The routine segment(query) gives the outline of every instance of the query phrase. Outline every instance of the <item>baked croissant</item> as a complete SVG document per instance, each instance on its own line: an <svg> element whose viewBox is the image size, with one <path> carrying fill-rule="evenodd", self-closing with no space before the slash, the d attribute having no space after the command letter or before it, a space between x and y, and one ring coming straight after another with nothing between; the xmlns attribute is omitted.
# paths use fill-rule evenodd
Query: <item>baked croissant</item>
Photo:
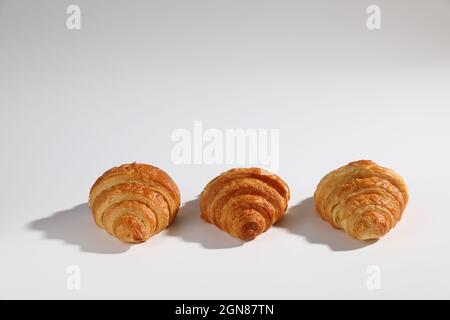
<svg viewBox="0 0 450 320"><path fill-rule="evenodd" d="M92 211L96 224L112 235L125 242L142 242L166 228L175 218L180 205L180 197L178 187L167 173L156 167L146 164L132 163L113 168L107 171L95 182L90 191L89 205Z"/></svg>
<svg viewBox="0 0 450 320"><path fill-rule="evenodd" d="M314 196L316 210L323 219L327 221L334 227L343 230L355 238L361 240L378 239L392 229L400 219L408 201L408 189L402 177L392 170L380 166L369 160L361 160L350 163L327 174L318 185Z"/></svg>
<svg viewBox="0 0 450 320"><path fill-rule="evenodd" d="M236 169L232 169L223 173L208 183L202 192L200 198L201 217L216 226L234 236L246 240L251 240L272 226L286 211L290 193L288 185L279 177L265 170L258 168L240 168Z"/></svg>

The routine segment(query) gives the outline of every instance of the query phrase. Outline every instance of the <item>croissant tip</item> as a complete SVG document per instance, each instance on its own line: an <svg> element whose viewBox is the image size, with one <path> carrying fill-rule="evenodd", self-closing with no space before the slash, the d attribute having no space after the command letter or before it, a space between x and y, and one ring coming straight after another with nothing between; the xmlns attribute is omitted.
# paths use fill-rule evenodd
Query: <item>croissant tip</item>
<svg viewBox="0 0 450 320"><path fill-rule="evenodd" d="M116 223L113 232L117 238L124 242L133 243L137 243L146 241L149 237L149 235L146 231L145 226L137 219L133 216L129 215L129 216L125 215L120 217Z"/></svg>
<svg viewBox="0 0 450 320"><path fill-rule="evenodd" d="M261 228L259 224L255 222L249 222L244 224L241 228L239 233L239 237L244 240L249 241L255 239L258 235L262 233L262 232Z"/></svg>
<svg viewBox="0 0 450 320"><path fill-rule="evenodd" d="M381 238L384 235L377 234L373 232L365 232L361 234L359 234L354 236L355 239L362 241L375 241Z"/></svg>
<svg viewBox="0 0 450 320"><path fill-rule="evenodd" d="M362 160L353 161L349 163L349 165L356 166L366 166L375 164L372 160L360 159Z"/></svg>

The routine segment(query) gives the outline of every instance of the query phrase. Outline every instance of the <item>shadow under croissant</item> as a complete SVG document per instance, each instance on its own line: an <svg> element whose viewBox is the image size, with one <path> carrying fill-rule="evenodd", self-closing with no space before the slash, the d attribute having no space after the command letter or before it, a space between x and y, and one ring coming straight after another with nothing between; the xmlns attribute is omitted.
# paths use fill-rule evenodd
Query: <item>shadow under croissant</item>
<svg viewBox="0 0 450 320"><path fill-rule="evenodd" d="M207 249L224 249L242 246L245 242L228 234L217 227L201 219L200 214L199 199L198 197L194 200L188 201L180 208L177 216L173 223L168 227L166 231L168 235L178 237L187 242L199 243L203 247Z"/></svg>
<svg viewBox="0 0 450 320"><path fill-rule="evenodd" d="M329 223L325 221L315 212L314 203L314 198L311 197L304 200L298 204L289 208L287 214L275 225L278 227L282 227L288 229L291 233L303 236L310 243L327 245L332 251L346 251L358 249L367 246L376 242L376 240L368 241L360 241L353 238L341 230L334 229Z"/></svg>
<svg viewBox="0 0 450 320"><path fill-rule="evenodd" d="M123 253L129 249L130 245L122 242L108 234L97 226L94 221L88 204L84 203L67 210L57 212L48 217L39 219L31 222L27 227L32 230L44 232L45 239L56 239L64 241L67 244L79 246L80 251L93 253L112 254Z"/></svg>

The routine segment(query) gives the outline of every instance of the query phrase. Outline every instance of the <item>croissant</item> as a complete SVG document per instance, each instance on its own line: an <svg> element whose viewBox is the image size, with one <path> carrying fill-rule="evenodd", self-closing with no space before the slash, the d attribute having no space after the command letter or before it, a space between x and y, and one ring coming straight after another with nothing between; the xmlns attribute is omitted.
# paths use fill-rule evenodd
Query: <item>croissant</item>
<svg viewBox="0 0 450 320"><path fill-rule="evenodd" d="M202 192L200 198L201 217L208 222L213 224L233 236L246 240L251 240L272 226L286 211L290 193L288 185L279 177L265 170L258 168L236 168L223 173L208 183Z"/></svg>
<svg viewBox="0 0 450 320"><path fill-rule="evenodd" d="M323 219L327 221L334 227L343 230L355 238L361 240L378 239L392 229L400 219L408 201L408 189L402 177L392 170L378 165L370 160L361 160L350 163L327 174L319 183L314 195L316 210Z"/></svg>
<svg viewBox="0 0 450 320"><path fill-rule="evenodd" d="M110 169L97 179L90 191L89 205L97 225L122 241L132 243L145 241L167 227L175 218L180 205L180 197L178 187L167 173L156 167L147 164L131 163Z"/></svg>

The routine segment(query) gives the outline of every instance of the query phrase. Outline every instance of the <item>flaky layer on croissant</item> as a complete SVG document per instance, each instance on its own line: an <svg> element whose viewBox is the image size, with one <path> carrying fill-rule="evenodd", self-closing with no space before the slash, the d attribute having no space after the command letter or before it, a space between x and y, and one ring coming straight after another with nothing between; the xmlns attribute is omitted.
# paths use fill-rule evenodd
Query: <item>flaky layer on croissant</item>
<svg viewBox="0 0 450 320"><path fill-rule="evenodd" d="M92 211L96 224L112 235L125 242L142 242L166 228L175 218L180 205L180 197L178 187L167 173L156 167L146 164L132 163L113 168L107 171L95 182L90 191L89 205Z"/></svg>
<svg viewBox="0 0 450 320"><path fill-rule="evenodd" d="M333 227L342 229L355 238L361 240L378 239L392 229L400 219L408 201L408 189L402 177L392 170L380 166L369 160L361 160L350 163L327 174L318 185L314 196L316 210L324 220L328 221Z"/></svg>
<svg viewBox="0 0 450 320"><path fill-rule="evenodd" d="M286 211L290 194L288 186L281 178L265 170L258 168L236 168L223 173L208 183L202 192L200 198L201 217L207 221L234 236L246 240L251 240L272 226Z"/></svg>

